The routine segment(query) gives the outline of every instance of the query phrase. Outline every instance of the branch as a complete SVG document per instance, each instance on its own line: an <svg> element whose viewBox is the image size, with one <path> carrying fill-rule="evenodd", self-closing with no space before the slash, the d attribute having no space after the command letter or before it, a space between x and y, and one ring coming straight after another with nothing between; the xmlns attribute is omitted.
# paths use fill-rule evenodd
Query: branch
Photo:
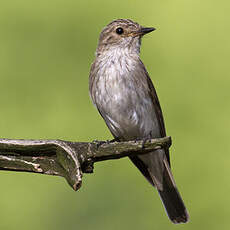
<svg viewBox="0 0 230 230"><path fill-rule="evenodd" d="M140 154L145 154L156 149L163 148L169 148L171 144L171 137L165 137L148 141L142 146L143 142L142 140L138 141L118 142L105 142L98 147L98 142L74 142L59 140L24 140L0 139L0 170L17 171L31 172L44 174L61 176L65 178L69 184L74 190L78 190L81 186L83 173L93 173L93 166L95 162L113 159L118 159L124 157Z"/></svg>

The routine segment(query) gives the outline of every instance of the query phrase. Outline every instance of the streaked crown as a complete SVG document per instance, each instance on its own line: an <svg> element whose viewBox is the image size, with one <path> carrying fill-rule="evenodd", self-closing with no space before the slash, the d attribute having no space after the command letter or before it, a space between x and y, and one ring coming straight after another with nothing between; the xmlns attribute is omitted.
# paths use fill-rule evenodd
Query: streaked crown
<svg viewBox="0 0 230 230"><path fill-rule="evenodd" d="M125 19L117 19L108 24L102 31L100 35L97 52L97 54L102 52L111 48L118 47L122 48L126 47L130 47L132 49L132 46L136 46L134 48L139 50L141 38L141 37L146 34L156 29L155 28L143 27L137 23L132 21L133 20Z"/></svg>

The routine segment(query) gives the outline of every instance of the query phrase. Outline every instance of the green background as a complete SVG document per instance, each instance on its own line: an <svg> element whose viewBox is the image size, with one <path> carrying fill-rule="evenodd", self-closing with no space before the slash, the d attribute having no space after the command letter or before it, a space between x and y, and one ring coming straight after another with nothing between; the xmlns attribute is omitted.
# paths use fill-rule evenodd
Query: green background
<svg viewBox="0 0 230 230"><path fill-rule="evenodd" d="M38 1L20 0L0 1L0 129L2 138L45 139L61 139L79 141L105 140L112 138L103 121L91 103L88 92L88 78L90 66L93 60L100 31L107 24L115 18L129 18L146 26L155 26L157 30L143 38L141 57L147 68L158 92L164 114L168 134L174 139L171 153L172 169L178 185L190 214L190 222L185 225L174 225L169 221L156 191L147 182L133 165L126 159L102 162L95 165L95 174L84 175L82 188L77 192L72 191L63 178L25 173L0 172L0 229L32 229L67 230L82 229L106 230L123 229L210 229L229 229L230 198L229 165L230 161L229 120L230 110L229 101L230 97L229 60L230 48L229 1L200 0L128 1L42 0Z"/></svg>

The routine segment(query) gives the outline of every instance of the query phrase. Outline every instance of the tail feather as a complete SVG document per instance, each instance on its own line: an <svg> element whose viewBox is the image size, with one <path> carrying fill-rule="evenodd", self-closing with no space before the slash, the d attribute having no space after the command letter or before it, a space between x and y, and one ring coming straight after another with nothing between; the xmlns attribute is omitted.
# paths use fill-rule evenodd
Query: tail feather
<svg viewBox="0 0 230 230"><path fill-rule="evenodd" d="M156 178L156 176L152 174L151 169L150 172L150 176L151 176L160 196L163 203L168 216L172 222L176 224L180 223L184 223L188 222L189 218L189 216L183 201L177 188L170 168L166 158L165 159L164 157L162 166L163 166L162 170L163 170L162 174L163 174L162 180L159 185L159 181Z"/></svg>
<svg viewBox="0 0 230 230"><path fill-rule="evenodd" d="M183 202L177 189L178 188L172 188L168 189L164 189L163 191L158 190L160 196L165 208L168 215L168 216L172 222L176 224L180 223L184 223L188 222L189 218L188 214Z"/></svg>
<svg viewBox="0 0 230 230"><path fill-rule="evenodd" d="M167 159L162 149L157 151L150 153L146 155L132 157L131 159L133 163L137 166L142 173L152 185L156 187L163 203L168 216L171 221L176 224L181 223L185 223L189 220L189 216L185 206L177 188L174 179Z"/></svg>

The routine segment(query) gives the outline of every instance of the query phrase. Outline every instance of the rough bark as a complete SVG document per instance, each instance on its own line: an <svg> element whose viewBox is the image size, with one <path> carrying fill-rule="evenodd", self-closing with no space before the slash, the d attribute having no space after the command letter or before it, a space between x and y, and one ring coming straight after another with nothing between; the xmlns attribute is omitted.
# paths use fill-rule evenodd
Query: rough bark
<svg viewBox="0 0 230 230"><path fill-rule="evenodd" d="M0 170L17 171L31 172L44 174L61 176L65 178L69 184L74 190L78 190L81 186L83 173L93 173L93 166L95 162L112 159L116 159L137 154L145 154L155 149L162 148L169 148L171 144L171 138L169 137L162 138L149 140L143 144L142 140L138 141L120 142L74 142L59 140L24 140L0 139Z"/></svg>

